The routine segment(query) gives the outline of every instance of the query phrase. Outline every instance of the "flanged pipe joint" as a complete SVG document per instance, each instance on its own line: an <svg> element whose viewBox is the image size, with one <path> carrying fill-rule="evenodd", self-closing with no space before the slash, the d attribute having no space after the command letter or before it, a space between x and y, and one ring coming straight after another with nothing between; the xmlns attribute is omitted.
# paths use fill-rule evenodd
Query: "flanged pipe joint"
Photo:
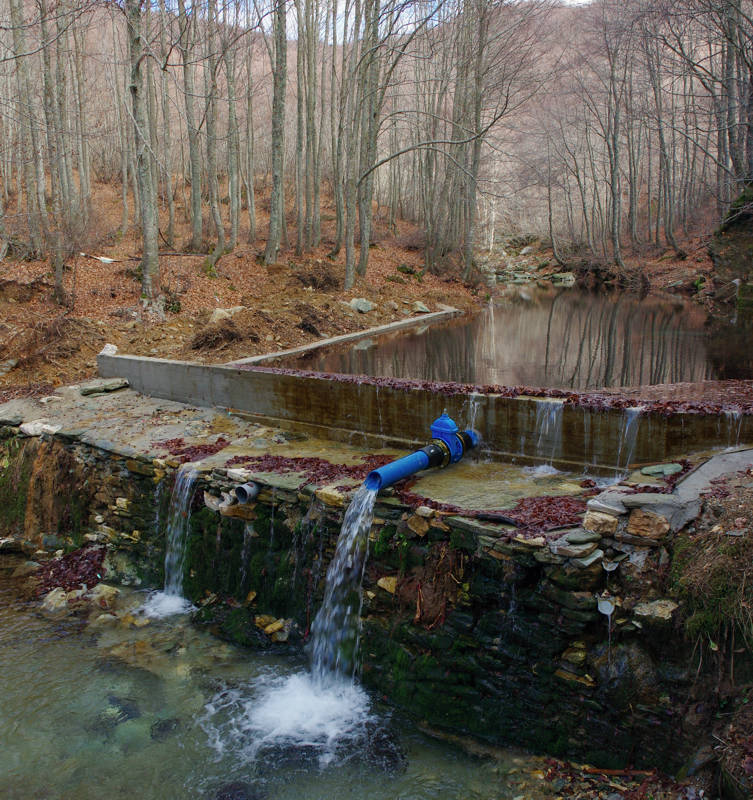
<svg viewBox="0 0 753 800"><path fill-rule="evenodd" d="M460 431L457 425L445 412L431 424L432 443L425 447L369 473L365 481L366 488L377 491L413 474L418 471L433 467L443 468L452 463L458 462L466 452L478 445L479 437L473 430Z"/></svg>

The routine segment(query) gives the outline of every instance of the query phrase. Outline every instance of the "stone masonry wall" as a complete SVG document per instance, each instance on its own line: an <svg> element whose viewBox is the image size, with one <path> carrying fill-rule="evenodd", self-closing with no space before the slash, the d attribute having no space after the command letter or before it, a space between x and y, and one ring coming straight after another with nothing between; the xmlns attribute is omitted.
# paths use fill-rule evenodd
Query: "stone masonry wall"
<svg viewBox="0 0 753 800"><path fill-rule="evenodd" d="M668 595L667 578L672 558L672 529L660 514L590 511L580 527L543 536L520 536L508 527L449 515L424 507L408 509L392 496L380 497L376 507L365 580L361 647L363 683L430 726L558 755L569 755L603 766L676 767L694 753L715 708L681 630L677 603ZM200 477L190 514L184 591L199 607L195 620L225 638L252 647L302 647L323 592L326 567L334 551L344 507L341 493L294 485L283 475L276 486L268 480L254 504L229 506L226 495L237 481L219 468ZM105 580L146 587L162 586L167 508L175 465L166 460L132 458L100 450L69 437L24 437L13 427L0 428L0 535L42 558L42 553L89 544L107 548Z"/></svg>

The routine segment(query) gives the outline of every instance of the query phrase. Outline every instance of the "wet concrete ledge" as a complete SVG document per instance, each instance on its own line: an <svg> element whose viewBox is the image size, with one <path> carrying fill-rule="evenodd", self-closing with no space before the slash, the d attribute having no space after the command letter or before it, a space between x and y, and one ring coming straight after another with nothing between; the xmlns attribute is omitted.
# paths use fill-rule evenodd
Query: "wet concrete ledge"
<svg viewBox="0 0 753 800"><path fill-rule="evenodd" d="M550 396L529 396L518 390L478 391L462 385L320 374L264 367L234 367L124 355L98 355L100 376L126 378L132 388L150 396L239 412L258 422L369 447L389 446L410 447L425 443L431 421L445 410L463 427L473 427L481 434L485 455L493 460L526 463L548 462L563 468L607 471L680 458L691 452L753 443L753 416L749 409L673 411L667 404L638 406L628 409L595 403L592 395L549 391Z"/></svg>

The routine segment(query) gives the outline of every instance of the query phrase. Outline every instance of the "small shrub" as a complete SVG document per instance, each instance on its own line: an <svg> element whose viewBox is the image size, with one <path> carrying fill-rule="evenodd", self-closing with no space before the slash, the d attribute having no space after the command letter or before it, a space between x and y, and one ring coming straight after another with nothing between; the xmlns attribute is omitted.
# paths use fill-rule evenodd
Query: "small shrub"
<svg viewBox="0 0 753 800"><path fill-rule="evenodd" d="M169 288L164 290L164 306L166 311L173 314L178 314L182 309L180 298L177 292Z"/></svg>

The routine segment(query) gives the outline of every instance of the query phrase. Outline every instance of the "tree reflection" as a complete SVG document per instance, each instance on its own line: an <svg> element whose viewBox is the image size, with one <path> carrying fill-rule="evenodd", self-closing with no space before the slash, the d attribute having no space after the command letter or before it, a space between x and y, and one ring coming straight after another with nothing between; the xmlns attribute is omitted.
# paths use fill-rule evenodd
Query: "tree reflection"
<svg viewBox="0 0 753 800"><path fill-rule="evenodd" d="M704 331L705 313L701 309L651 298L639 302L624 295L600 296L568 291L553 295L527 293L525 298L491 307L470 320L458 320L418 332L383 337L370 346L330 352L317 360L306 360L304 368L332 372L486 384L541 386L581 389L693 381L729 376L753 376L752 358L731 357L740 365L732 370L722 347L712 346L710 356ZM740 348L750 354L750 330L741 333Z"/></svg>

